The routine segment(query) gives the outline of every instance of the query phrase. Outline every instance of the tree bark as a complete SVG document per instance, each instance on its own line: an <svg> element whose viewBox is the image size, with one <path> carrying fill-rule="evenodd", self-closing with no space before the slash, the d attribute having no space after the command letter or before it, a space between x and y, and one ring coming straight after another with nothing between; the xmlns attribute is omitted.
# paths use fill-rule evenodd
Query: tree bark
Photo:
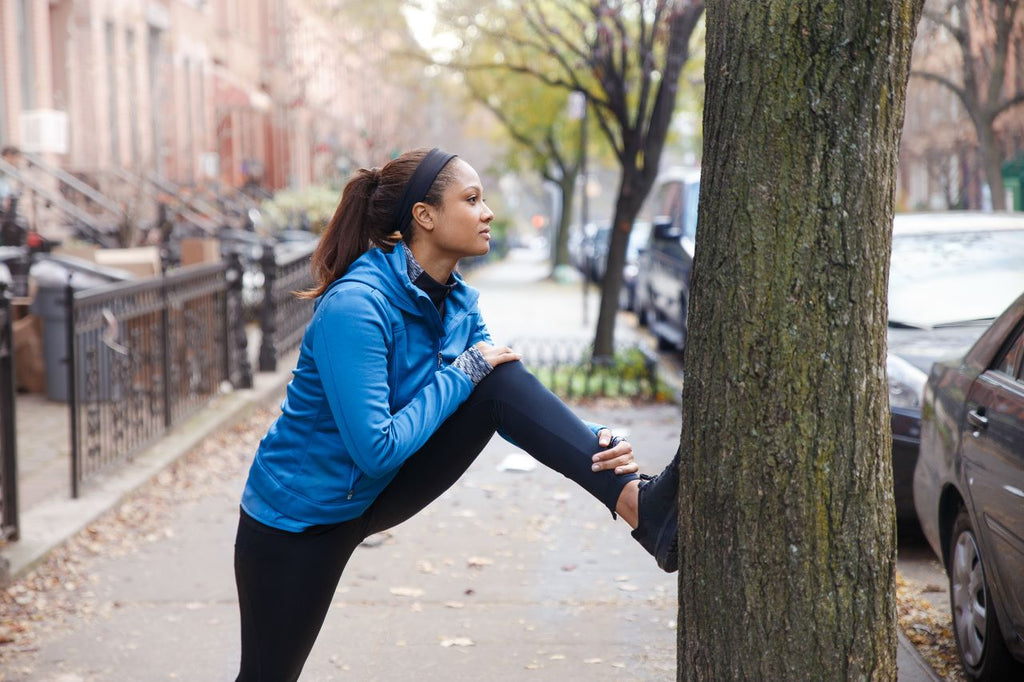
<svg viewBox="0 0 1024 682"><path fill-rule="evenodd" d="M897 160L911 50L923 0L772 0L744 3L717 0L707 4L707 51L702 184L685 369L681 465L678 678L682 680L895 680L895 534L889 418L885 372L888 267Z"/></svg>

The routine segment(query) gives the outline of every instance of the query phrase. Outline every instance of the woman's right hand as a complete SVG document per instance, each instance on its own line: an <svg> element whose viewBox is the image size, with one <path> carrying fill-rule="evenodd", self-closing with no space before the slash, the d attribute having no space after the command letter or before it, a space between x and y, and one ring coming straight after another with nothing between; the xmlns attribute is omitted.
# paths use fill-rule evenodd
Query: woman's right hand
<svg viewBox="0 0 1024 682"><path fill-rule="evenodd" d="M481 341L474 345L482 356L493 368L506 362L521 360L522 356L507 346L492 346Z"/></svg>

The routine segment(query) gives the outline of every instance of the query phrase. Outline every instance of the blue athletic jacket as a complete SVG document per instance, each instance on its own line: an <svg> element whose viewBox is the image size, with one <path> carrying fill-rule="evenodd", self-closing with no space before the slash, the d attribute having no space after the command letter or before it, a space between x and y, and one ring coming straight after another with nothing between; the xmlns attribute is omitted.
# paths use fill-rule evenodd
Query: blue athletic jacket
<svg viewBox="0 0 1024 682"><path fill-rule="evenodd" d="M359 516L393 478L402 464L415 453L471 393L474 385L466 373L450 364L458 355L479 341L492 342L477 308L478 292L456 275L457 284L446 299L444 321L427 295L408 279L405 249L397 247L390 254L375 248L363 255L315 302L313 317L304 334L296 369L288 386L282 412L261 441L250 470L241 504L246 513L262 523L293 532L310 526L340 522Z"/></svg>

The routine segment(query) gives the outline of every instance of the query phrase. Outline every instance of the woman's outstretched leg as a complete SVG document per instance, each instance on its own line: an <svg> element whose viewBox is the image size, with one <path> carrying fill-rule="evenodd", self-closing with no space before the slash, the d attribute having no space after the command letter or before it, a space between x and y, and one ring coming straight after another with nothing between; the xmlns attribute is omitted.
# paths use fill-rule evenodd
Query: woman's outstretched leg
<svg viewBox="0 0 1024 682"><path fill-rule="evenodd" d="M508 362L500 365L481 381L468 399L439 429L424 446L404 464L393 480L366 512L368 535L392 527L408 519L448 489L472 463L497 431L550 468L575 481L614 512L624 487L638 478L635 474L619 475L610 470L593 472L592 456L603 449L592 430L518 362Z"/></svg>
<svg viewBox="0 0 1024 682"><path fill-rule="evenodd" d="M634 536L646 550L654 554L663 570L675 570L674 527L670 527L676 517L677 459L658 477L634 483L640 478L634 474L618 475L611 470L593 471L593 455L602 449L590 427L576 416L561 400L547 389L519 362L509 362L498 366L480 382L470 397L440 428L423 447L405 463L392 481L364 514L366 536L390 528L410 518L451 487L472 463L496 431L545 465L577 483L613 512L625 505L632 507L638 519Z"/></svg>

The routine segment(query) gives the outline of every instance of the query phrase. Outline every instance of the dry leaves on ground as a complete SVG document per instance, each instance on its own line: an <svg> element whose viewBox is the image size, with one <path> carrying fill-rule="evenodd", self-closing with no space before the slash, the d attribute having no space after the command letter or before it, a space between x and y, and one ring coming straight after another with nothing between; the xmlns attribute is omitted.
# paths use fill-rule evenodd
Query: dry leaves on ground
<svg viewBox="0 0 1024 682"><path fill-rule="evenodd" d="M921 597L922 592L930 588L913 581L909 581L897 575L897 596L898 620L900 629L926 661L941 678L950 682L965 680L959 661L955 638L951 628L951 618L950 614L937 608L929 601Z"/></svg>
<svg viewBox="0 0 1024 682"><path fill-rule="evenodd" d="M39 639L73 617L86 619L115 606L98 602L92 588L97 579L88 571L88 559L95 557L120 557L136 551L140 546L165 538L171 533L170 522L176 507L185 501L199 499L220 490L224 483L238 475L250 460L258 438L275 416L271 411L260 409L232 426L220 431L174 463L108 513L52 552L39 566L0 592L0 664L5 664L20 654L30 653L38 648Z"/></svg>

